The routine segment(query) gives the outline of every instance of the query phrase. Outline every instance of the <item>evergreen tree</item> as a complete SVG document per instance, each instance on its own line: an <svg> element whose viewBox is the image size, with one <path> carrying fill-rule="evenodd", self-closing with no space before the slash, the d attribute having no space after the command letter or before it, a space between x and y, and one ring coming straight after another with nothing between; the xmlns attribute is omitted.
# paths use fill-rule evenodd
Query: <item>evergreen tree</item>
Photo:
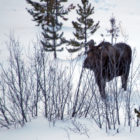
<svg viewBox="0 0 140 140"><path fill-rule="evenodd" d="M67 0L38 0L41 2L34 2L31 0L25 0L34 8L32 9L27 9L29 13L33 16L33 20L37 22L39 27L40 24L42 28L43 41L42 39L41 42L43 46L45 51L49 52L53 51L54 53L54 58L57 58L56 52L58 51L62 51L63 49L61 46L64 42L63 32L61 31L62 27L62 22L60 22L60 18L64 19L62 20L67 20L67 18L65 18L65 15L67 15L69 11L73 8L72 5L66 10L64 10L64 8L62 5L63 2L67 2ZM59 48L60 47L62 48Z"/></svg>
<svg viewBox="0 0 140 140"><path fill-rule="evenodd" d="M76 11L79 17L78 16L77 21L73 21L72 24L75 30L74 34L73 32L75 38L77 39L71 39L69 43L70 44L75 47L72 48L74 49L68 49L69 52L75 52L81 49L81 44L84 44L85 52L87 52L87 49L86 44L88 41L88 39L89 35L93 35L99 27L99 22L95 24L94 25L94 21L92 17L92 16L94 13L94 8L91 4L90 2L89 4L89 0L81 0L82 5L78 4L77 7L78 5L78 9Z"/></svg>

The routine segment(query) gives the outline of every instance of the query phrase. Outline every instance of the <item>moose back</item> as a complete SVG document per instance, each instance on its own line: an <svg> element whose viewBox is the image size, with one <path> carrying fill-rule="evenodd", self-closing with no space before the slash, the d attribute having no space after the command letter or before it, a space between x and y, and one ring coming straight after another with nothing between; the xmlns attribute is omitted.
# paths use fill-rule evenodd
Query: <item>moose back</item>
<svg viewBox="0 0 140 140"><path fill-rule="evenodd" d="M102 98L106 99L105 88L106 82L107 82L113 79L114 77L121 76L122 86L122 87L125 91L127 88L127 82L130 68L132 53L130 46L124 43L118 43L112 46L109 42L101 42L99 45L95 46L93 40L92 40L88 42L89 50L87 53L87 56L85 60L84 61L83 67L94 71L95 77L96 82L99 88L100 93Z"/></svg>

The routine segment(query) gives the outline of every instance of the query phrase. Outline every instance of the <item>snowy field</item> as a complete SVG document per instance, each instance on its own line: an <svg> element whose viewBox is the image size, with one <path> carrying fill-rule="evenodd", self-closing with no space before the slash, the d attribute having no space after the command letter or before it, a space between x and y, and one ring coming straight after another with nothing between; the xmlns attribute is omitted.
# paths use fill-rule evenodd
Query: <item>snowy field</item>
<svg viewBox="0 0 140 140"><path fill-rule="evenodd" d="M106 133L105 130L101 130L91 121L93 120L86 120L84 119L76 120L77 127L76 128L73 122L75 122L74 120L58 121L54 124L53 123L49 123L45 118L37 118L39 119L35 119L30 122L25 126L24 127L19 129L5 130L0 130L0 139L3 140L59 140L57 139L62 140L139 140L140 138L140 128L133 128L132 132L130 134L130 128L120 128L119 133L115 132L111 131L113 132Z"/></svg>
<svg viewBox="0 0 140 140"><path fill-rule="evenodd" d="M115 131L111 130L106 133L106 129L99 129L95 123L92 119L79 119L75 120L69 119L64 121L48 122L44 117L39 117L34 119L27 123L24 127L18 128L6 129L0 128L0 140L58 140L56 139L63 140L140 140L140 127L133 126L130 131L130 127L125 127L122 125L118 127L119 134ZM95 8L95 20L100 22L101 27L94 36L94 39L99 43L102 39L100 34L105 32L109 25L109 20L112 14L114 15L121 24L122 29L122 33L128 34L129 37L127 42L133 49L135 48L137 52L135 66L138 66L140 59L140 45L139 41L140 23L140 1L138 0L91 0ZM0 62L5 62L5 57L7 54L7 49L5 43L8 41L10 33L14 34L20 41L23 46L28 49L29 45L32 50L32 42L36 42L36 35L40 34L40 30L32 20L32 18L26 10L27 7L30 7L25 0L0 0L0 58ZM69 22L64 25L65 36L70 38L72 34L71 29L72 31L71 21L76 18L74 13L72 13L68 16L71 17ZM58 61L64 60L64 64L68 63L67 62L67 57L64 59L63 54L59 53L58 56ZM71 3L77 4L81 0L67 0ZM77 74L81 69L81 67L78 67ZM82 61L76 64L80 66ZM134 99L134 102L140 102L136 100L138 99ZM120 38L119 41L123 41L123 38ZM138 90L140 85L137 85ZM106 39L109 40L109 38Z"/></svg>

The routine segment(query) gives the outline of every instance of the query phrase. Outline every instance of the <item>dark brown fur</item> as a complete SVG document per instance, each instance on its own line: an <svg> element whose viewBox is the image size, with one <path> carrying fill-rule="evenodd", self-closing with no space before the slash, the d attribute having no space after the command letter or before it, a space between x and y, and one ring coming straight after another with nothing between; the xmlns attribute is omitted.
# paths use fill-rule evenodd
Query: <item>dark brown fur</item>
<svg viewBox="0 0 140 140"><path fill-rule="evenodd" d="M89 50L87 53L87 57L84 62L83 67L94 71L95 75L96 82L99 88L100 93L102 98L106 98L105 92L105 88L106 82L112 80L114 77L121 76L122 84L122 89L123 87L125 91L127 87L127 81L129 73L130 68L131 58L132 52L130 46L124 43L118 43L113 46L108 42L102 42L97 46L91 43L94 41L90 41L88 45L89 45Z"/></svg>

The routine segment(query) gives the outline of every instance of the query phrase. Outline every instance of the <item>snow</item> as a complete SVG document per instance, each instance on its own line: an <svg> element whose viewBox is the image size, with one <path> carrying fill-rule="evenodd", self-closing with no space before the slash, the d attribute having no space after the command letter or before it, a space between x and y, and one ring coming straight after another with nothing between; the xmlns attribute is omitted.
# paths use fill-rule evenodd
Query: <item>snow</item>
<svg viewBox="0 0 140 140"><path fill-rule="evenodd" d="M130 134L130 127L119 126L119 133L113 130L106 133L104 129L99 129L96 124L92 120L86 119L81 119L75 120L82 124L83 128L80 133L74 126L73 123L73 119L63 121L49 122L43 117L39 117L27 123L24 127L20 128L14 128L9 130L0 128L0 140L58 140L56 139L65 140L140 140L140 128L133 126ZM101 21L100 24L101 27L98 32L94 35L94 39L98 42L102 40L101 39L100 34L105 31L109 24L109 19L113 12L116 17L121 23L124 32L129 35L128 44L137 49L137 63L140 59L139 43L140 19L140 7L139 9L140 1L138 0L111 0L113 1L107 0L95 0L95 17L96 21ZM2 19L0 22L0 57L2 61L4 61L6 52L5 46L5 42L9 37L9 32L14 32L17 38L18 37L25 47L28 47L28 43L32 42L36 37L36 35L40 33L40 30L32 20L32 17L27 12L25 8L30 7L24 0L0 0L0 19ZM70 21L66 22L64 28L66 37L71 38L72 36L71 20L76 18L75 14L71 13L69 15ZM77 4L80 0L70 0L67 6L71 3ZM62 61L63 55L61 52L59 55L60 61ZM76 73L79 73L80 70L78 66L76 69ZM75 82L78 80L76 76ZM81 63L78 62L78 65L81 65ZM67 61L68 57L64 60ZM138 101L138 98L134 99ZM127 1L127 6L125 5Z"/></svg>
<svg viewBox="0 0 140 140"><path fill-rule="evenodd" d="M112 131L107 133L103 130L101 130L97 127L96 126L92 120L86 119L79 119L75 120L80 127L79 127L81 132L78 132L78 131L73 124L74 120L75 119L72 120L58 121L54 123L52 121L51 123L46 120L46 119L42 117L37 117L39 118L35 119L28 123L23 128L8 130L0 130L0 139L3 140L58 140L56 139L63 140L139 140L140 138L140 129L135 127L131 133L130 132L129 128L125 129L120 129L120 132L118 133Z"/></svg>

